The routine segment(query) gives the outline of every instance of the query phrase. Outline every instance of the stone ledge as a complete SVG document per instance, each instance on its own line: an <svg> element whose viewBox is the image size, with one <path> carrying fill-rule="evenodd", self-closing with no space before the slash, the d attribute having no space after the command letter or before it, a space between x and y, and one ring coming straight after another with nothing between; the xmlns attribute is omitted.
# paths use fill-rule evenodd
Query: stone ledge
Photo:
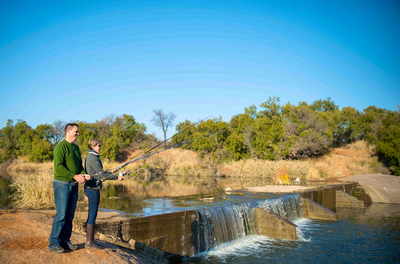
<svg viewBox="0 0 400 264"><path fill-rule="evenodd" d="M148 257L158 262L154 262L157 263L169 264L170 262L164 258L164 252L146 245L144 243L138 242L132 239L131 239L127 242L122 241L120 238L116 238L108 235L100 234L99 237L100 240L115 244L132 250L137 254L138 253Z"/></svg>

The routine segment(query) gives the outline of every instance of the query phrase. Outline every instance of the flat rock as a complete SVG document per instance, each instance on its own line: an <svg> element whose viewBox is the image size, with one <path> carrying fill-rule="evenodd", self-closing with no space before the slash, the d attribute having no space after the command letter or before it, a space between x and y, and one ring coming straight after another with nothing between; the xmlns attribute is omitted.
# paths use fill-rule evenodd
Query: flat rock
<svg viewBox="0 0 400 264"><path fill-rule="evenodd" d="M340 179L340 181L356 182L360 184L365 191L371 198L372 202L377 203L400 203L400 177L396 176L380 174L365 174L361 175L357 175Z"/></svg>
<svg viewBox="0 0 400 264"><path fill-rule="evenodd" d="M249 187L245 189L246 191L253 192L259 192L278 193L291 193L302 192L306 190L313 189L313 187L302 186L290 185L265 185L267 186L253 187Z"/></svg>

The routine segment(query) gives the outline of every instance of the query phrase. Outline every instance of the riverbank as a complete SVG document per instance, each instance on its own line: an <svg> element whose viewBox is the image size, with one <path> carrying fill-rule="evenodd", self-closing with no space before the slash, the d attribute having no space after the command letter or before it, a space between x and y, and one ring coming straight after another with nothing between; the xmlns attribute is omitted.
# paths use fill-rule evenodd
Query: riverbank
<svg viewBox="0 0 400 264"><path fill-rule="evenodd" d="M68 251L62 254L57 254L48 250L48 241L55 211L51 210L47 211L19 210L11 209L2 209L0 212L0 258L2 263L94 263L112 263L123 264L127 263L150 264L159 263L133 250L124 248L104 241L97 241L104 248L101 250L93 250L84 248L86 237L84 233L74 232L71 239L73 244L78 245L78 250L74 251ZM111 215L103 214L98 217L105 219Z"/></svg>

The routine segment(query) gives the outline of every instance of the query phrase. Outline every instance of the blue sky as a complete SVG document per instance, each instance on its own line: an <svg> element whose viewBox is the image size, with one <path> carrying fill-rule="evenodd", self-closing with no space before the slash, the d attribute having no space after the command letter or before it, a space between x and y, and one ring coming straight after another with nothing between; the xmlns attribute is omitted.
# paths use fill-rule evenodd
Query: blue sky
<svg viewBox="0 0 400 264"><path fill-rule="evenodd" d="M8 119L22 119L32 127L57 120L94 122L112 114L116 115L129 114L148 127L148 133L155 132L160 138L163 134L150 123L154 108L177 114L176 123L186 120L197 121L210 115L221 116L226 122L252 104L258 106L270 97L279 96L282 104L304 101L309 103L329 97L341 107L352 106L361 111L371 105L396 111L400 101L400 2L396 0L356 1L194 1L188 0L166 1L0 1L0 128L5 126Z"/></svg>

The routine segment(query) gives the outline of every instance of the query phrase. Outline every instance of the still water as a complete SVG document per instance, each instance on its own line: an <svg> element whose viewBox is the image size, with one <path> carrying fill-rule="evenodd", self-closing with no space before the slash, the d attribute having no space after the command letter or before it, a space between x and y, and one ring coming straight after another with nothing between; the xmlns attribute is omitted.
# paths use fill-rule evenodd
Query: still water
<svg viewBox="0 0 400 264"><path fill-rule="evenodd" d="M185 260L185 263L259 263L400 263L400 204L374 204L366 208L365 213L346 213L338 222L321 221L302 218L292 221L297 225L301 235L299 241L292 241L273 239L267 237L254 235L228 243L222 244L208 251Z"/></svg>

